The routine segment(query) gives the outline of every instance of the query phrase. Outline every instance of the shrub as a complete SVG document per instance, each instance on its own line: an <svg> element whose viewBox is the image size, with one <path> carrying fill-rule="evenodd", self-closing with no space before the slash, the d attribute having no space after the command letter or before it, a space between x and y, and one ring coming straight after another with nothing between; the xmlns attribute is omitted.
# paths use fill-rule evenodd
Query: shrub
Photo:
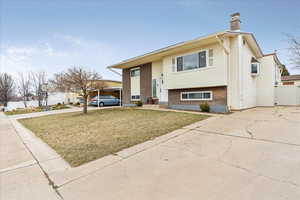
<svg viewBox="0 0 300 200"><path fill-rule="evenodd" d="M203 112L210 112L210 107L208 103L206 102L201 104L200 105L200 110Z"/></svg>
<svg viewBox="0 0 300 200"><path fill-rule="evenodd" d="M143 106L143 102L142 101L138 101L134 104L137 104L135 105L139 107Z"/></svg>
<svg viewBox="0 0 300 200"><path fill-rule="evenodd" d="M62 104L60 102L55 105L60 106L62 105Z"/></svg>

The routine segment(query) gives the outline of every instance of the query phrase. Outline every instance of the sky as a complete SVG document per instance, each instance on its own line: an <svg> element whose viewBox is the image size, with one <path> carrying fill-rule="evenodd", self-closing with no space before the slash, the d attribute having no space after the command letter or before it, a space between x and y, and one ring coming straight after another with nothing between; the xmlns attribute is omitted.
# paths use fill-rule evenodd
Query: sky
<svg viewBox="0 0 300 200"><path fill-rule="evenodd" d="M50 0L0 0L0 72L7 72L15 76L20 72L37 71L46 71L49 75L63 71L72 66L82 66L89 70L94 70L100 73L104 79L120 80L119 76L107 70L107 66L135 56L179 42L188 40L212 33L229 29L230 13L241 12L241 30L253 33L265 54L277 51L281 62L285 64L291 73L295 74L300 72L291 65L288 39L287 35L292 35L300 38L300 0L262 0L258 1L226 0L137 0Z"/></svg>

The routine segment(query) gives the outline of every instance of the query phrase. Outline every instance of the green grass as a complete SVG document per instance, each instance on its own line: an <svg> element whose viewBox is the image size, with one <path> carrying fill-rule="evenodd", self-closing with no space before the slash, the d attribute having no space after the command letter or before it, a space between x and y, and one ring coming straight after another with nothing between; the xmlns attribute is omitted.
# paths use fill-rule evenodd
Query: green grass
<svg viewBox="0 0 300 200"><path fill-rule="evenodd" d="M110 154L113 154L121 150L154 138L195 122L205 119L207 116L196 114L173 112L135 109L131 108L114 108L112 109L105 109L90 111L85 115L79 112L52 115L35 118L23 119L19 120L22 124L33 132L55 150L67 161L74 167Z"/></svg>

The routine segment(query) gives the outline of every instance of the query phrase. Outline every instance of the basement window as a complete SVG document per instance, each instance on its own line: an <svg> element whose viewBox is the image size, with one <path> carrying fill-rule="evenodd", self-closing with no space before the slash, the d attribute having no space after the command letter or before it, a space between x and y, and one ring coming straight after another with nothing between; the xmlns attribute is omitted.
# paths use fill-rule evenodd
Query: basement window
<svg viewBox="0 0 300 200"><path fill-rule="evenodd" d="M197 91L193 92L181 92L181 101L198 101L211 100L213 99L213 95L212 91Z"/></svg>
<svg viewBox="0 0 300 200"><path fill-rule="evenodd" d="M140 95L132 95L131 98L132 101L139 101L140 99Z"/></svg>

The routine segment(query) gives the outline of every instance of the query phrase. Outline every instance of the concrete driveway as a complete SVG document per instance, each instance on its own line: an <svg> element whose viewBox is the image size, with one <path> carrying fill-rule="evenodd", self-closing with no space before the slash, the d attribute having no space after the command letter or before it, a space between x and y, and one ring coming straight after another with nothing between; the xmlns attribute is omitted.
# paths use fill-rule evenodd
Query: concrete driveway
<svg viewBox="0 0 300 200"><path fill-rule="evenodd" d="M300 199L300 107L277 107L273 108L257 108L235 113L230 115L223 115L211 118L205 121L194 124L179 130L172 137L162 136L166 139L151 145L142 144L139 151L134 151L135 147L108 158L104 158L83 166L82 170L70 169L55 172L48 177L57 185L56 191L63 199L78 200L84 199L127 200L151 200L155 199L168 200L196 199L223 200L245 200L262 199L271 200L287 199L296 200ZM76 174L91 168L93 164L94 169L61 184L59 178L64 177L73 170L77 170ZM108 160L114 160L106 165L102 164ZM95 164L105 166L100 168L95 168Z"/></svg>

